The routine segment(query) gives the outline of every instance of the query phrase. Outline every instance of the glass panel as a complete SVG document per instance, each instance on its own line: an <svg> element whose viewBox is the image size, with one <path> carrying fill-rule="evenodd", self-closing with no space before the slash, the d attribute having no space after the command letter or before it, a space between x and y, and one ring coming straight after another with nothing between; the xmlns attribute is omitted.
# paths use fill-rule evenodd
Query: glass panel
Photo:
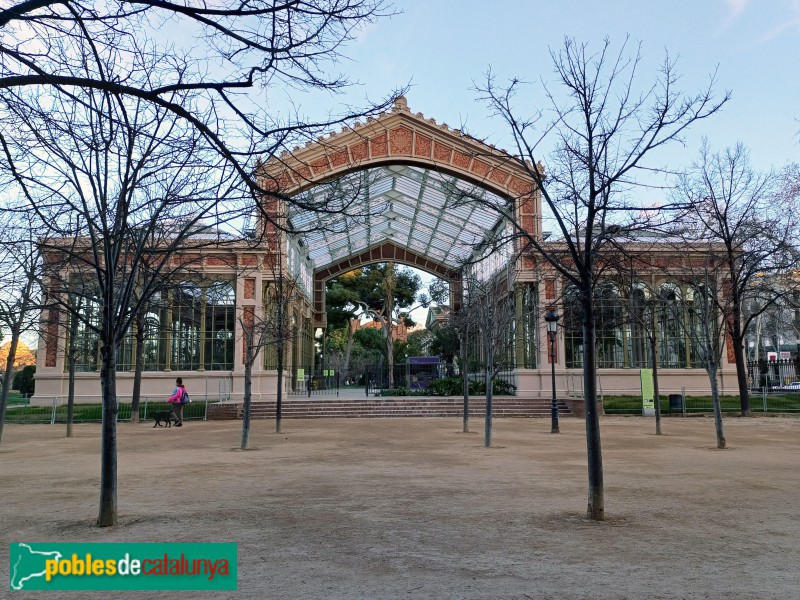
<svg viewBox="0 0 800 600"><path fill-rule="evenodd" d="M208 370L232 370L234 354L234 336L235 294L232 285L227 282L215 282L206 289L206 301L204 337L204 368Z"/></svg>
<svg viewBox="0 0 800 600"><path fill-rule="evenodd" d="M100 363L99 350L100 304L96 298L83 298L75 301L80 303L78 313L74 347L75 353L75 370L79 372L96 371ZM68 361L65 361L65 370L69 368Z"/></svg>
<svg viewBox="0 0 800 600"><path fill-rule="evenodd" d="M686 368L686 351L684 329L684 305L680 288L677 284L666 283L659 288L657 297L658 309L659 365L663 368Z"/></svg>

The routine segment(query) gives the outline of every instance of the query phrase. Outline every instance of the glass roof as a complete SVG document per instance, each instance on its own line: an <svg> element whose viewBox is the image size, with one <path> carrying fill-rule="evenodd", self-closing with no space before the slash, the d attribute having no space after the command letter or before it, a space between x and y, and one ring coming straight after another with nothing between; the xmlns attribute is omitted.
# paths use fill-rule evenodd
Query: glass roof
<svg viewBox="0 0 800 600"><path fill-rule="evenodd" d="M503 207L507 202L499 196L460 179L434 171L406 165L389 165L350 174L327 183L316 186L296 196L288 214L290 226L304 242L316 268L323 268L375 245L388 241L411 250L450 268L459 268L479 243L491 235L500 218L492 206Z"/></svg>

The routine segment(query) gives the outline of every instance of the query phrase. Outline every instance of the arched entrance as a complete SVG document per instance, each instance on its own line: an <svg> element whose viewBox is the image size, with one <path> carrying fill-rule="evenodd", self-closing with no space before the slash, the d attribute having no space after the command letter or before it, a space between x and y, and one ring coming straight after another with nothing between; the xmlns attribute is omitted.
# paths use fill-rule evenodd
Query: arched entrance
<svg viewBox="0 0 800 600"><path fill-rule="evenodd" d="M275 190L275 196L264 198L264 209L282 227L296 231L314 265L314 303L315 323L324 324L324 282L335 275L367 264L389 260L420 268L448 281L460 281L463 262L502 222L497 210L486 206L513 206L521 225L538 236L540 228L540 200L524 167L507 154L424 116L411 113L404 97L398 97L391 112L346 129L263 165L261 172L264 188ZM485 204L452 202L457 194L479 195ZM293 198L289 209L282 199Z"/></svg>

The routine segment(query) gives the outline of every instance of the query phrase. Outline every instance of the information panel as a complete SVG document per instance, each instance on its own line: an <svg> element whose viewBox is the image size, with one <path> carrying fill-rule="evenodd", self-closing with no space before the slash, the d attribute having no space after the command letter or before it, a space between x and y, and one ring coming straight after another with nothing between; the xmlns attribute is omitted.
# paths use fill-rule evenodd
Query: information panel
<svg viewBox="0 0 800 600"><path fill-rule="evenodd" d="M652 369L641 369L640 374L642 395L643 407L643 416L651 416L655 415L653 378L652 377Z"/></svg>

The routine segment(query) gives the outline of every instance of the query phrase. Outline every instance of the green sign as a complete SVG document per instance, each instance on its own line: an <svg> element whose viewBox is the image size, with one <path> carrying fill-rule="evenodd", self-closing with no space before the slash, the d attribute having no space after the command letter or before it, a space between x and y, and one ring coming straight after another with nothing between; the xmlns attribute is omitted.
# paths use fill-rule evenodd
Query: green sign
<svg viewBox="0 0 800 600"><path fill-rule="evenodd" d="M643 415L655 415L654 396L654 389L652 373L652 369L641 369L640 372L643 408Z"/></svg>
<svg viewBox="0 0 800 600"><path fill-rule="evenodd" d="M305 378L304 368L298 368L297 371L297 377L298 381L306 379Z"/></svg>
<svg viewBox="0 0 800 600"><path fill-rule="evenodd" d="M237 545L233 543L10 543L9 573L10 590L237 590Z"/></svg>

